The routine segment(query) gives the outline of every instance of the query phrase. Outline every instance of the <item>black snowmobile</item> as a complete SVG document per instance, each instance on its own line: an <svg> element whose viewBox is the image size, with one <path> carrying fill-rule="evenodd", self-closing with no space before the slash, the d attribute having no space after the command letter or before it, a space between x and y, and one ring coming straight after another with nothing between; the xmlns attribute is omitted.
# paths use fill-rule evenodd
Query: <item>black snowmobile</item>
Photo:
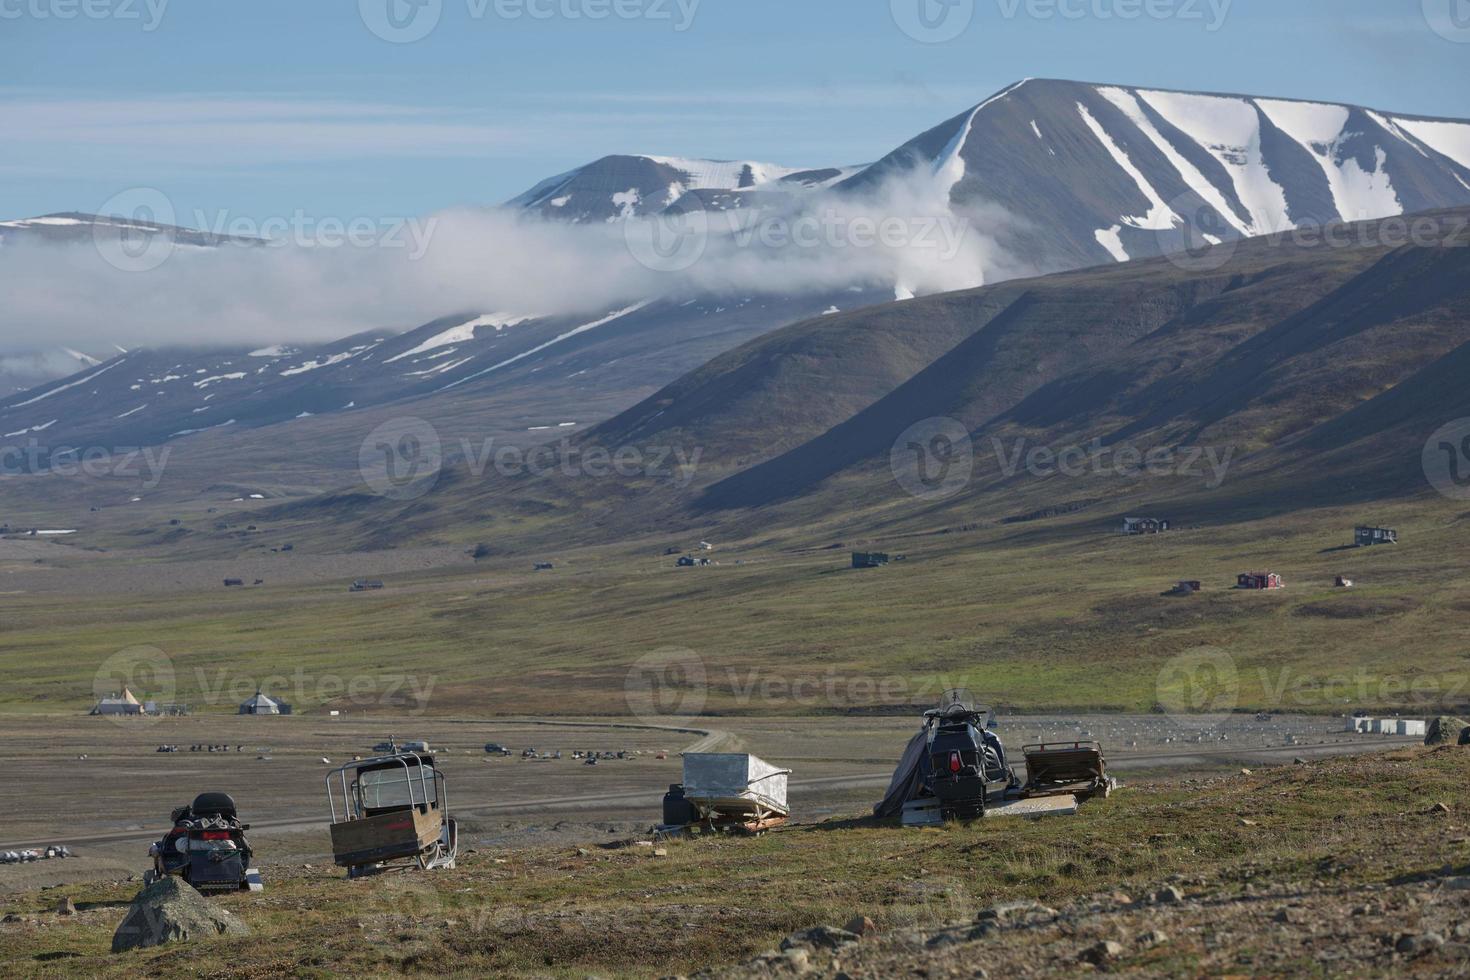
<svg viewBox="0 0 1470 980"><path fill-rule="evenodd" d="M924 713L929 748L920 763L920 775L924 788L939 801L945 819L971 819L983 816L988 801L998 801L1021 786L1007 763L1003 744L990 728L990 711L957 700Z"/></svg>
<svg viewBox="0 0 1470 980"><path fill-rule="evenodd" d="M235 801L226 793L201 793L189 805L177 808L171 813L172 829L149 850L155 866L146 878L150 883L168 875L176 875L202 893L234 891L257 891L262 889L259 872L253 865L253 851L244 834L250 827L238 820Z"/></svg>

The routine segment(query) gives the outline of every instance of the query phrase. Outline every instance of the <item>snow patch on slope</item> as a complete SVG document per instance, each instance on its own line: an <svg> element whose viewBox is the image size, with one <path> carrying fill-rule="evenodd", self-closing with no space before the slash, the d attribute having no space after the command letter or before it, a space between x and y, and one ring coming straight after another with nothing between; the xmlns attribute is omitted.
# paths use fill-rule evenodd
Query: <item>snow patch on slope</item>
<svg viewBox="0 0 1470 980"><path fill-rule="evenodd" d="M563 333L546 342L483 370L467 376L439 390L445 391L489 374L531 356L567 339L602 326L642 309L650 304L653 300L646 300L612 313L600 319L577 327Z"/></svg>
<svg viewBox="0 0 1470 980"><path fill-rule="evenodd" d="M1375 169L1372 173L1364 171L1356 159L1341 159L1341 145L1357 134L1345 132L1350 114L1346 107L1326 104L1259 99L1255 102L1276 126L1305 148L1322 168L1330 187L1339 217L1347 221L1369 220L1402 213L1403 208L1385 170L1386 150L1377 146Z"/></svg>
<svg viewBox="0 0 1470 980"><path fill-rule="evenodd" d="M529 321L534 317L503 313L490 313L444 331L432 337L410 350L387 359L384 363L394 363L401 360L449 345L473 342L476 338L476 330L480 327L492 327L497 331Z"/></svg>
<svg viewBox="0 0 1470 980"><path fill-rule="evenodd" d="M1236 230L1243 233L1247 230L1227 200L1196 166L1182 156L1169 140L1159 131L1132 93L1113 87L1099 88L1099 93L1127 116L1155 146L1175 168L1187 186L1193 190Z"/></svg>
<svg viewBox="0 0 1470 980"><path fill-rule="evenodd" d="M1395 118L1397 124L1437 152L1453 160L1464 168L1470 169L1470 124L1465 123Z"/></svg>
<svg viewBox="0 0 1470 980"><path fill-rule="evenodd" d="M1258 110L1247 99L1147 90L1139 90L1138 95L1172 125L1201 145L1222 164L1231 178L1238 198L1252 217L1248 234L1263 234L1291 227L1284 190L1272 177L1264 161Z"/></svg>

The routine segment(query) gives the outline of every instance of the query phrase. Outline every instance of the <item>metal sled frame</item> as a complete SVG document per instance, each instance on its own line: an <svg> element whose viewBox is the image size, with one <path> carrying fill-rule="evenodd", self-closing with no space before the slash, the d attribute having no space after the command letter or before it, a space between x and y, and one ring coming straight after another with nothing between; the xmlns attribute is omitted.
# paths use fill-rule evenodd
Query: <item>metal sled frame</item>
<svg viewBox="0 0 1470 980"><path fill-rule="evenodd" d="M430 757L412 751L354 762L330 771L324 779L332 818L331 828L335 863L348 868L350 878L382 870L394 861L410 862L423 870L455 867L458 843L456 822L448 816L447 779ZM367 813L359 776L364 771L381 771L396 765L400 767L408 802L377 813ZM341 794L340 812L337 792Z"/></svg>

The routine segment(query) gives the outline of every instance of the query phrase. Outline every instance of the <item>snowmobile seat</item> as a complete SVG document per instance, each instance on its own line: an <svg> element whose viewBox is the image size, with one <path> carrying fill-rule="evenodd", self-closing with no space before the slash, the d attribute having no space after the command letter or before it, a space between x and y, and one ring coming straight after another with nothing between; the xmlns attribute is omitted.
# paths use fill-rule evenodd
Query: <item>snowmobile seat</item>
<svg viewBox="0 0 1470 980"><path fill-rule="evenodd" d="M197 795L190 808L195 817L222 817L234 820L237 816L236 804L231 796L225 793L208 792Z"/></svg>

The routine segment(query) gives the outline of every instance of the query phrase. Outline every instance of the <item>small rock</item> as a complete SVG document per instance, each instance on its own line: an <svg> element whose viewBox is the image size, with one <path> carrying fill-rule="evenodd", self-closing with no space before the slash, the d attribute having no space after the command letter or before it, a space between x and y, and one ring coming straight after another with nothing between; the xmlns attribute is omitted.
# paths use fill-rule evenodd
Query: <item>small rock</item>
<svg viewBox="0 0 1470 980"><path fill-rule="evenodd" d="M1120 943L1110 940L1103 940L1085 950L1079 955L1079 959L1095 964L1104 964L1112 961L1122 956L1124 949Z"/></svg>
<svg viewBox="0 0 1470 980"><path fill-rule="evenodd" d="M857 915L848 921L844 928L845 931L864 938L877 934L877 927L871 919L864 915Z"/></svg>
<svg viewBox="0 0 1470 980"><path fill-rule="evenodd" d="M1436 802L1427 812L1431 814L1448 814L1451 812L1449 806L1442 802Z"/></svg>
<svg viewBox="0 0 1470 980"><path fill-rule="evenodd" d="M1167 934L1159 930L1155 929L1145 933L1138 937L1138 943L1143 946L1148 947L1152 947L1162 945L1167 943L1171 940Z"/></svg>
<svg viewBox="0 0 1470 980"><path fill-rule="evenodd" d="M1055 910L1036 902L1022 901L995 906L981 911L976 918L979 922L992 921L1005 924L1010 924L1035 919L1055 919L1059 913Z"/></svg>
<svg viewBox="0 0 1470 980"><path fill-rule="evenodd" d="M1445 879L1443 883L1446 888L1453 890L1470 890L1470 876L1459 876Z"/></svg>
<svg viewBox="0 0 1470 980"><path fill-rule="evenodd" d="M1185 897L1183 892L1177 886L1170 885L1155 891L1152 897L1155 904L1176 904L1184 901Z"/></svg>
<svg viewBox="0 0 1470 980"><path fill-rule="evenodd" d="M1242 768L1240 771L1241 775L1248 776L1252 775L1253 771L1248 768Z"/></svg>
<svg viewBox="0 0 1470 980"><path fill-rule="evenodd" d="M77 914L77 908L70 897L63 897L59 902L56 909L57 914L63 916L72 916Z"/></svg>
<svg viewBox="0 0 1470 980"><path fill-rule="evenodd" d="M1399 938L1395 945L1396 951L1403 954L1413 956L1421 955L1442 947L1445 943L1444 938L1434 933L1428 933L1421 935L1405 935Z"/></svg>
<svg viewBox="0 0 1470 980"><path fill-rule="evenodd" d="M784 950L783 959L790 968L799 971L804 971L809 967L810 953L806 948L798 947L794 947Z"/></svg>
<svg viewBox="0 0 1470 980"><path fill-rule="evenodd" d="M1118 891L1111 893L1108 897L1108 901L1115 906L1123 907L1133 905L1133 898L1125 892Z"/></svg>
<svg viewBox="0 0 1470 980"><path fill-rule="evenodd" d="M589 856L591 853L591 851L585 848L576 848L576 856L583 857Z"/></svg>
<svg viewBox="0 0 1470 980"><path fill-rule="evenodd" d="M850 932L824 925L815 927L795 933L782 940L781 947L783 951L798 947L819 948L834 950L848 944L860 942L860 937Z"/></svg>
<svg viewBox="0 0 1470 980"><path fill-rule="evenodd" d="M1308 764L1307 760L1301 757L1297 757L1293 759L1293 765L1303 766Z"/></svg>
<svg viewBox="0 0 1470 980"><path fill-rule="evenodd" d="M668 857L668 849L661 847L657 847L653 849L652 853L654 857Z"/></svg>
<svg viewBox="0 0 1470 980"><path fill-rule="evenodd" d="M1240 818L1240 825L1244 827L1255 827L1259 825L1256 821L1246 818Z"/></svg>

